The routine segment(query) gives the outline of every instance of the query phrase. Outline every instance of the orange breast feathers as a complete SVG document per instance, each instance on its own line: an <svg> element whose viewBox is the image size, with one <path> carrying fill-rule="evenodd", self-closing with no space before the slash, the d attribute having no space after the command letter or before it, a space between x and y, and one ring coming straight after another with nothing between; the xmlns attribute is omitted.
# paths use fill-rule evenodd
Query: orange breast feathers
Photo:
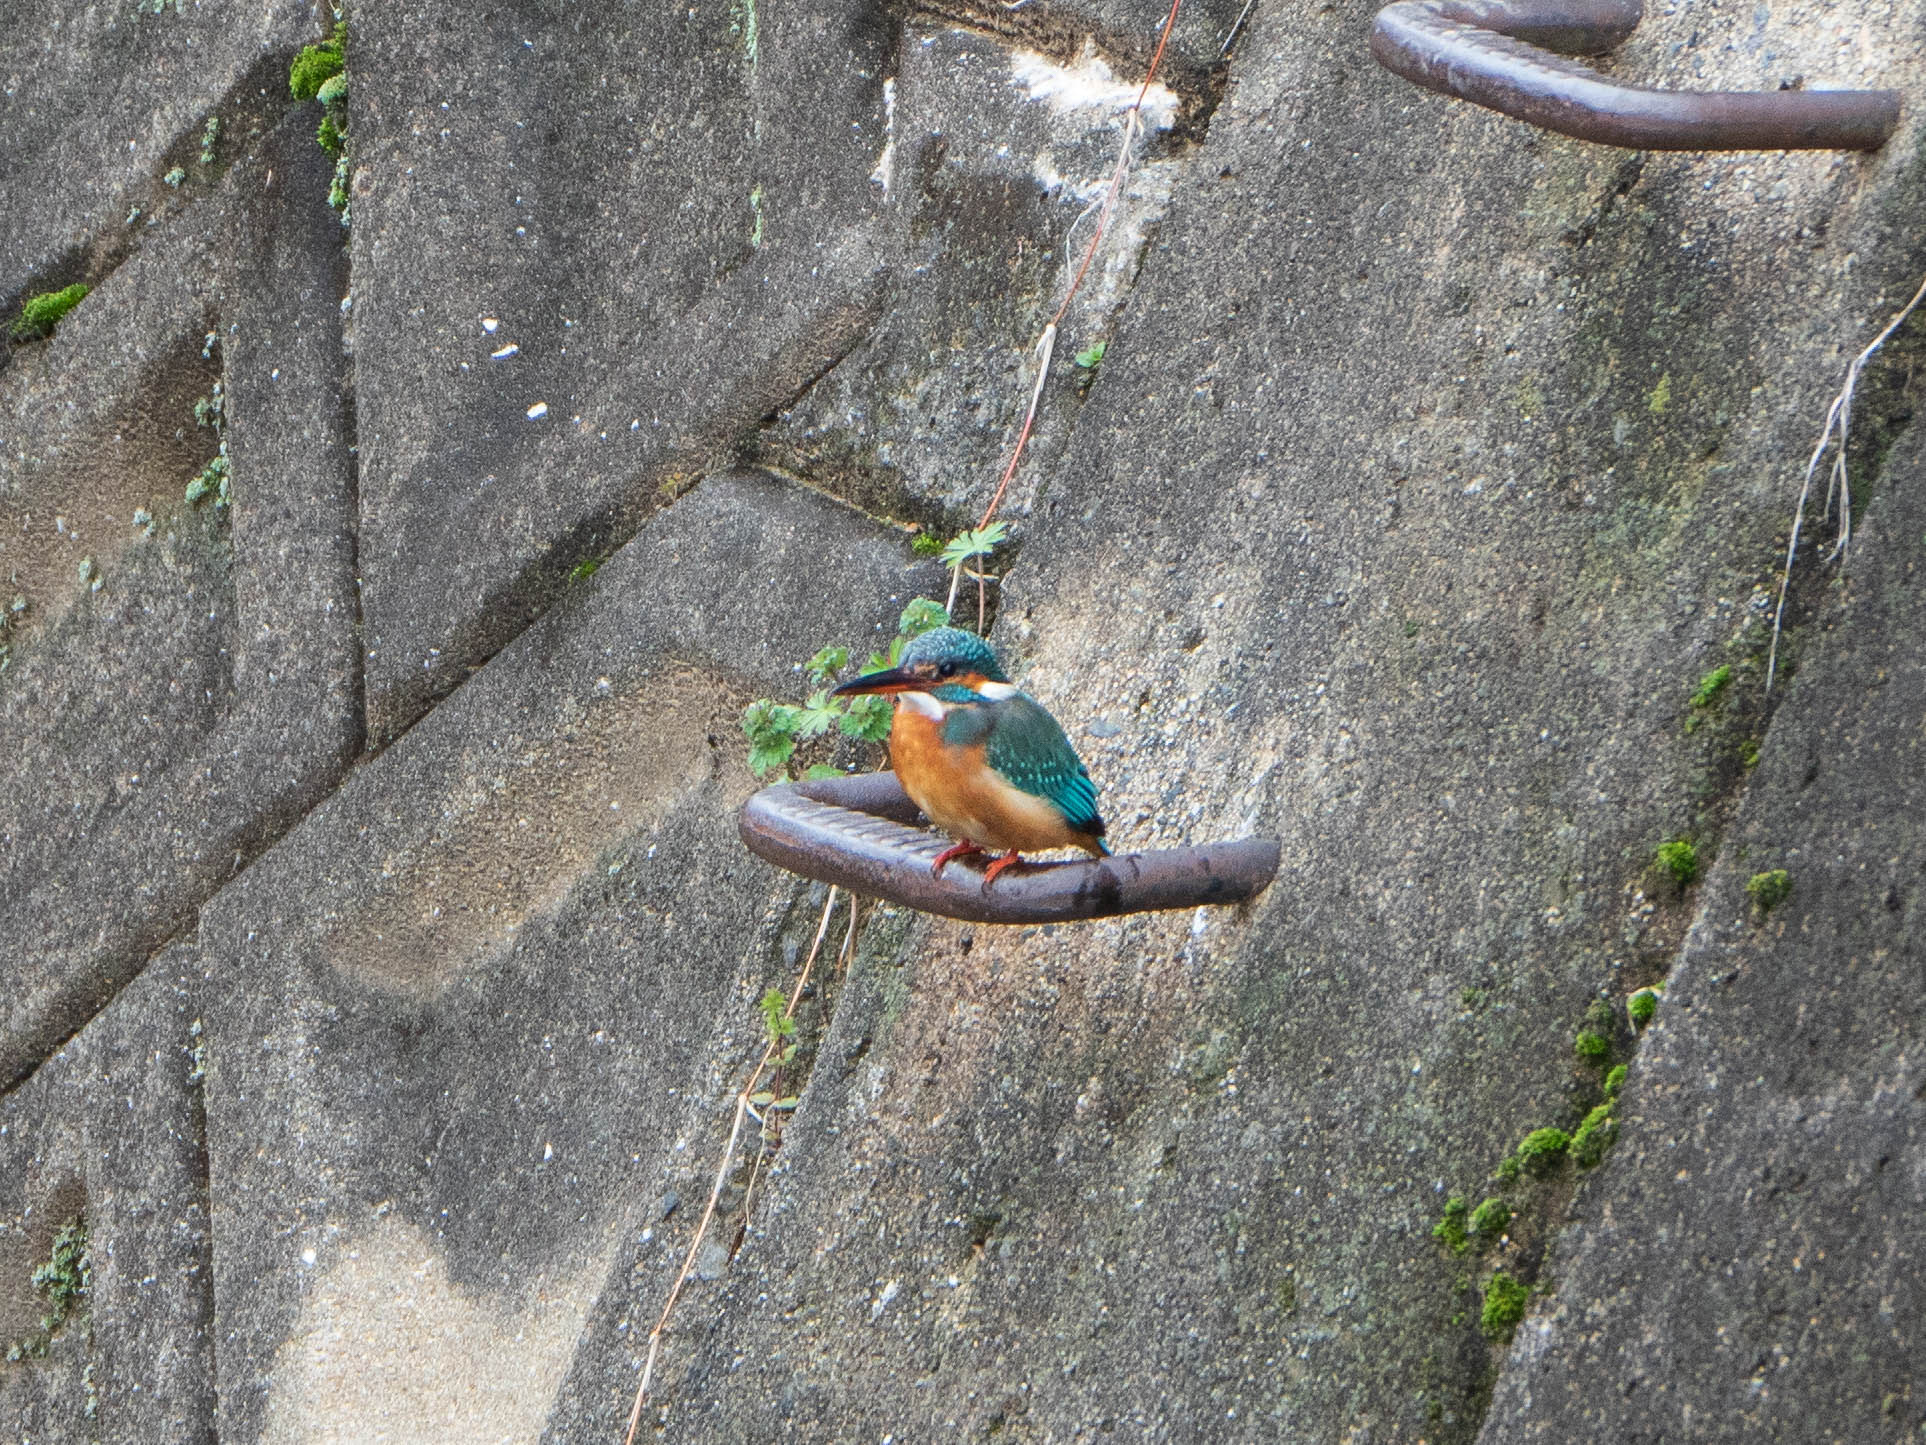
<svg viewBox="0 0 1926 1445"><path fill-rule="evenodd" d="M941 717L925 710L933 701L915 693L899 695L889 743L892 766L907 795L935 824L955 836L994 850L1030 852L1068 846L1090 849L1090 844L1073 831L1060 811L1047 800L1017 788L987 766L984 743L958 748L943 742Z"/></svg>

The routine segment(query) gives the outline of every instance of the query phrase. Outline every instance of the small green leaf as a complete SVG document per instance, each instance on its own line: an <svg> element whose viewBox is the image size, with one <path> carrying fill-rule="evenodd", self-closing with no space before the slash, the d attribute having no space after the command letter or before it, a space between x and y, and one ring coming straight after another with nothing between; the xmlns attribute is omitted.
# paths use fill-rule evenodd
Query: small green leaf
<svg viewBox="0 0 1926 1445"><path fill-rule="evenodd" d="M761 698L746 709L742 719L742 728L751 745L748 766L758 778L785 764L795 751L795 739L804 721L804 709Z"/></svg>
<svg viewBox="0 0 1926 1445"><path fill-rule="evenodd" d="M839 722L839 728L845 736L865 742L879 742L888 737L893 719L893 709L888 699L880 695L866 695L853 698L846 712Z"/></svg>
<svg viewBox="0 0 1926 1445"><path fill-rule="evenodd" d="M920 598L914 600L906 606L899 618L899 631L904 638L912 638L934 628L946 625L950 619L947 609L941 604L929 599ZM889 665L893 665L900 654L900 648L893 647Z"/></svg>
<svg viewBox="0 0 1926 1445"><path fill-rule="evenodd" d="M960 567L974 558L989 555L1008 535L1008 523L997 521L982 529L965 531L949 542L942 551L939 559L945 566Z"/></svg>
<svg viewBox="0 0 1926 1445"><path fill-rule="evenodd" d="M793 1035L796 1027L794 1020L785 1016L787 1001L781 990L771 987L759 998L757 1006L762 1016L766 1034L773 1042Z"/></svg>
<svg viewBox="0 0 1926 1445"><path fill-rule="evenodd" d="M775 1095L769 1091L761 1091L750 1096L749 1102L756 1107L767 1107L775 1103Z"/></svg>
<svg viewBox="0 0 1926 1445"><path fill-rule="evenodd" d="M753 774L759 778L787 762L795 750L794 734L800 717L799 709L762 698L749 706L744 712L741 726L751 745L748 765Z"/></svg>
<svg viewBox="0 0 1926 1445"><path fill-rule="evenodd" d="M805 780L826 780L840 778L846 776L843 771L829 764L815 764L808 768L803 775Z"/></svg>
<svg viewBox="0 0 1926 1445"><path fill-rule="evenodd" d="M835 646L826 646L805 663L805 671L811 680L819 684L824 683L848 664L848 648Z"/></svg>
<svg viewBox="0 0 1926 1445"><path fill-rule="evenodd" d="M1102 361L1107 350L1107 341L1100 341L1074 355L1074 361L1077 366L1089 370L1094 370Z"/></svg>
<svg viewBox="0 0 1926 1445"><path fill-rule="evenodd" d="M744 732L752 742L772 741L777 738L793 736L800 720L800 710L790 705L777 703L767 699L760 699L750 705L743 714L742 725Z"/></svg>
<svg viewBox="0 0 1926 1445"><path fill-rule="evenodd" d="M824 734L843 713L843 705L830 699L826 689L820 688L812 693L802 708L797 709L798 718L794 736L803 739L815 738Z"/></svg>
<svg viewBox="0 0 1926 1445"><path fill-rule="evenodd" d="M886 651L872 653L863 669L864 674L880 671L896 666L899 661L907 639L903 635L899 635L891 641Z"/></svg>
<svg viewBox="0 0 1926 1445"><path fill-rule="evenodd" d="M780 738L768 743L752 743L748 761L748 765L752 773L760 778L787 762L795 750L795 743L787 738Z"/></svg>
<svg viewBox="0 0 1926 1445"><path fill-rule="evenodd" d="M798 1106L800 1101L799 1096L789 1095L775 1101L772 1106L775 1110L792 1111Z"/></svg>
<svg viewBox="0 0 1926 1445"><path fill-rule="evenodd" d="M925 557L938 555L942 550L944 545L941 539L932 533L921 532L912 537L912 550L916 556Z"/></svg>

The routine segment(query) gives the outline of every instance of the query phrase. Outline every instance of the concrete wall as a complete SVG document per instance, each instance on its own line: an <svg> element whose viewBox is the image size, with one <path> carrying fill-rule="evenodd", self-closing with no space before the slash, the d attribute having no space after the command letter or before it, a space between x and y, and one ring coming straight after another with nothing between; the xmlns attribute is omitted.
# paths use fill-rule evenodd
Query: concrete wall
<svg viewBox="0 0 1926 1445"><path fill-rule="evenodd" d="M967 927L866 905L852 957L805 1000L800 1102L763 1163L745 1156L665 1346L644 1431L671 1440L1902 1440L1926 1423L1915 1238L1926 1215L1919 948L1921 746L1919 332L1902 331L1862 383L1852 456L1860 526L1848 567L1800 563L1777 689L1763 669L1792 496L1843 369L1923 275L1919 8L1696 6L1650 16L1609 65L1670 87L1893 86L1909 96L1900 134L1878 154L1642 155L1585 147L1407 87L1367 59L1368 8L1256 6L1219 64L1242 4L1185 8L1126 197L1063 328L1029 459L1012 487L992 634L1017 680L1065 721L1125 849L1259 833L1283 840L1279 881L1250 906L1047 928ZM792 978L824 897L740 849L745 703L803 694L799 663L825 644L883 645L904 603L948 586L910 540L967 527L989 497L1031 391L1030 349L1074 271L1163 7L1116 4L358 5L348 16L351 228L331 210L316 107L286 97L287 62L333 22L325 7L49 3L0 36L0 300L86 279L95 289L47 341L10 345L0 372L0 561L17 596L0 690L0 1345L0 1423L35 1441L620 1440L651 1327L690 1240L760 1027L753 1001ZM72 1218L90 1234L90 1308L43 1332L32 1273ZM1611 1096L1603 1157L1492 1178L1530 1130L1576 1127ZM221 383L234 505L182 496L223 440L192 414ZM1438 1240L1450 1199L1510 1207L1504 1231ZM1516 1333L1480 1324L1498 1274L1532 1288ZM1652 858L1685 837L1702 865L1681 885ZM1745 884L1782 867L1792 892L1766 911ZM1623 1001L1657 983L1666 998L1641 1031Z"/></svg>

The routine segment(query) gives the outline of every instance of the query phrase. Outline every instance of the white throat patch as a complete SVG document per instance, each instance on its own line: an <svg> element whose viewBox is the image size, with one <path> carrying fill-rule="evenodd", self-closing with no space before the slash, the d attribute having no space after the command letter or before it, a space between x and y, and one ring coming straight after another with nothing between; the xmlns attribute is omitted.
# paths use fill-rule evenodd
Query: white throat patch
<svg viewBox="0 0 1926 1445"><path fill-rule="evenodd" d="M915 690L910 690L895 694L898 706L936 720L940 720L946 716L946 705L926 692Z"/></svg>

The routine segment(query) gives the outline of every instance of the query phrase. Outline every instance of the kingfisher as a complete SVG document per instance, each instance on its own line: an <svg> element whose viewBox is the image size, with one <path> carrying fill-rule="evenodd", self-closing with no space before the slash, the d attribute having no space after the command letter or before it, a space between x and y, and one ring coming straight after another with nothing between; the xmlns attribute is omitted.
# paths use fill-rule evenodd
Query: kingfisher
<svg viewBox="0 0 1926 1445"><path fill-rule="evenodd" d="M889 742L891 764L906 794L933 822L960 840L932 861L933 877L956 857L1001 851L985 872L984 889L1024 853L1073 845L1097 857L1111 853L1103 838L1107 827L1097 808L1097 788L1060 725L1039 703L1008 682L990 645L979 636L955 627L939 627L918 635L905 646L896 667L867 674L834 689L837 694L890 694L895 705Z"/></svg>

